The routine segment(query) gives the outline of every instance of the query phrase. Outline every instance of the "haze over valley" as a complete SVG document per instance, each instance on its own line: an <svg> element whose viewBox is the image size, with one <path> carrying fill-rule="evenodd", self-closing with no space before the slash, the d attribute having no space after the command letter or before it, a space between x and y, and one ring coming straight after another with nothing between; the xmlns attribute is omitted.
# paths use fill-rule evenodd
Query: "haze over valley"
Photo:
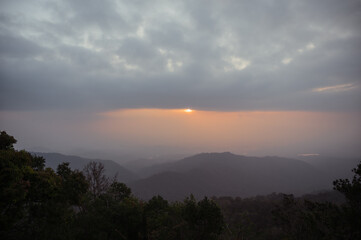
<svg viewBox="0 0 361 240"><path fill-rule="evenodd" d="M156 195L160 195L169 200L182 200L191 194L198 198L206 196L219 196L252 197L258 195L267 195L273 193L285 193L299 195L328 191L332 190L332 180L339 178L347 178L352 176L351 170L361 159L333 159L314 156L302 160L277 157L253 157L236 155L229 152L219 153L203 153L164 163L159 163L141 168L137 167L127 169L120 164L110 160L90 159L53 153L38 153L33 154L45 157L47 166L55 168L63 162L69 162L71 168L82 170L90 162L95 161L104 164L106 175L111 178L116 177L118 181L124 182L130 186L136 196L146 200Z"/></svg>

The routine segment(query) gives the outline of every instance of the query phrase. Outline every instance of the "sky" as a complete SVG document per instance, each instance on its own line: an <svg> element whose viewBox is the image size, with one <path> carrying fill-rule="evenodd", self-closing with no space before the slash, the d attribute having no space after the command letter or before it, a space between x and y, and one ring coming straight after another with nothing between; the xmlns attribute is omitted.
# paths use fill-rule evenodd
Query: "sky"
<svg viewBox="0 0 361 240"><path fill-rule="evenodd" d="M230 151L241 154L294 156L305 154L361 156L361 0L277 0L171 1L61 0L0 0L0 128L19 140L17 147L35 151L45 151L101 157L116 158L126 153L140 156L217 151ZM184 112L188 108L194 109L191 113Z"/></svg>

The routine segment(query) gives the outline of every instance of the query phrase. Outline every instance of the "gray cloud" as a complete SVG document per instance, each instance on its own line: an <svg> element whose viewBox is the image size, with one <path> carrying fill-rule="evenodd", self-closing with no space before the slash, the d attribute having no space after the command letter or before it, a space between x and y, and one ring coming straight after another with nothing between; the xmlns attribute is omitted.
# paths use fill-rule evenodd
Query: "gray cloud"
<svg viewBox="0 0 361 240"><path fill-rule="evenodd" d="M121 108L180 108L188 106L200 109L217 110L284 110L359 111L361 107L361 71L359 67L361 60L361 2L356 0L336 1L186 1L179 2L156 1L55 1L37 1L31 4L27 1L1 1L0 6L0 110L65 109L84 108L98 111Z"/></svg>

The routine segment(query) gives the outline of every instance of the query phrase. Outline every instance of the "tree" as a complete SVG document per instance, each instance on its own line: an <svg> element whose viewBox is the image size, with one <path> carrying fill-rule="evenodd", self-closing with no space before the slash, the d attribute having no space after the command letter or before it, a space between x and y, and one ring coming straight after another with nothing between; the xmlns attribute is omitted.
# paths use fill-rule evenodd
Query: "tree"
<svg viewBox="0 0 361 240"><path fill-rule="evenodd" d="M16 140L2 131L1 135L0 164L0 239L88 239L108 239L156 240L207 239L218 239L223 228L223 217L219 208L213 201L206 198L198 202L192 196L183 202L170 203L158 195L147 202L143 202L132 195L131 190L124 183L120 183L105 176L104 164L93 162L89 163L84 169L84 173L70 168L68 163L61 163L55 171L50 168L45 168L45 159L31 154L25 150L17 151L12 147Z"/></svg>
<svg viewBox="0 0 361 240"><path fill-rule="evenodd" d="M132 196L129 188L123 183L114 182L106 191L100 193L94 199L92 195L85 203L84 210L78 213L77 231L74 239L132 239L136 240L140 238L142 227L142 216L143 208L141 202L136 198Z"/></svg>
<svg viewBox="0 0 361 240"><path fill-rule="evenodd" d="M222 232L224 227L224 223L223 216L220 209L215 202L211 200L206 197L202 200L198 202L195 199L193 195L192 195L184 201L183 215L185 220L187 221L187 225L190 231L186 239L195 239L200 240L213 239L217 239Z"/></svg>
<svg viewBox="0 0 361 240"><path fill-rule="evenodd" d="M77 205L83 197L87 189L87 184L82 173L78 171L72 171L66 163L60 165L57 172L49 168L44 169L45 163L45 159L31 154L24 150L18 151L13 149L12 144L17 141L12 136L7 136L3 133L1 138L3 143L0 153L0 239L69 239L72 233L72 229L76 214L74 210Z"/></svg>
<svg viewBox="0 0 361 240"><path fill-rule="evenodd" d="M121 201L125 199L125 198L129 198L131 195L131 189L126 186L126 184L117 182L113 182L110 186L107 192L115 201Z"/></svg>
<svg viewBox="0 0 361 240"><path fill-rule="evenodd" d="M346 179L338 179L333 182L334 189L345 195L346 203L337 205L329 202L317 202L296 200L293 196L285 195L283 206L275 211L275 215L283 228L286 236L290 239L332 239L336 240L343 239L361 239L361 162L353 171L355 174L352 180Z"/></svg>
<svg viewBox="0 0 361 240"><path fill-rule="evenodd" d="M346 197L347 203L342 206L343 218L346 225L349 230L348 235L349 239L361 239L361 217L360 219L361 213L361 162L356 166L358 167L351 170L355 173L351 181L348 179L340 179L333 181L334 189L340 192Z"/></svg>
<svg viewBox="0 0 361 240"><path fill-rule="evenodd" d="M85 177L81 171L75 170L74 171L70 169L69 164L70 163L66 162L61 164L57 167L57 173L61 180L61 192L63 196L63 201L67 201L71 205L81 205L82 198L86 193L89 187L89 183L87 182Z"/></svg>
<svg viewBox="0 0 361 240"><path fill-rule="evenodd" d="M106 178L104 166L102 163L98 162L90 162L84 167L83 172L85 175L86 179L89 184L89 189L94 199L100 196L101 194L106 192L109 187L111 183L111 181L107 176Z"/></svg>
<svg viewBox="0 0 361 240"><path fill-rule="evenodd" d="M349 205L354 211L359 212L361 211L361 162L360 162L357 167L352 170L355 173L351 181L348 179L340 179L333 181L334 189L340 192L345 196L347 200Z"/></svg>
<svg viewBox="0 0 361 240"><path fill-rule="evenodd" d="M0 150L6 150L13 149L13 144L14 144L18 141L12 136L8 135L5 131L1 131L0 136Z"/></svg>
<svg viewBox="0 0 361 240"><path fill-rule="evenodd" d="M168 240L175 239L177 235L176 228L175 228L179 223L178 219L175 218L173 208L174 206L170 205L167 200L163 199L160 195L155 196L146 203L144 207L143 218L143 224L145 239L154 240Z"/></svg>

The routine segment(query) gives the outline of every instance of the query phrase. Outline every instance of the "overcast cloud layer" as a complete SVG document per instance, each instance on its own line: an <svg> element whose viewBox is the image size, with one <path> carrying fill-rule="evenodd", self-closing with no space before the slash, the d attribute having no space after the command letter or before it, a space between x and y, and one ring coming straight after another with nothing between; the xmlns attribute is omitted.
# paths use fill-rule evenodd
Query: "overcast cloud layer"
<svg viewBox="0 0 361 240"><path fill-rule="evenodd" d="M61 0L28 1L0 0L0 110L86 109L100 111L122 108L179 108L190 107L207 110L272 110L359 111L361 107L361 0L300 0L198 1L135 1Z"/></svg>

